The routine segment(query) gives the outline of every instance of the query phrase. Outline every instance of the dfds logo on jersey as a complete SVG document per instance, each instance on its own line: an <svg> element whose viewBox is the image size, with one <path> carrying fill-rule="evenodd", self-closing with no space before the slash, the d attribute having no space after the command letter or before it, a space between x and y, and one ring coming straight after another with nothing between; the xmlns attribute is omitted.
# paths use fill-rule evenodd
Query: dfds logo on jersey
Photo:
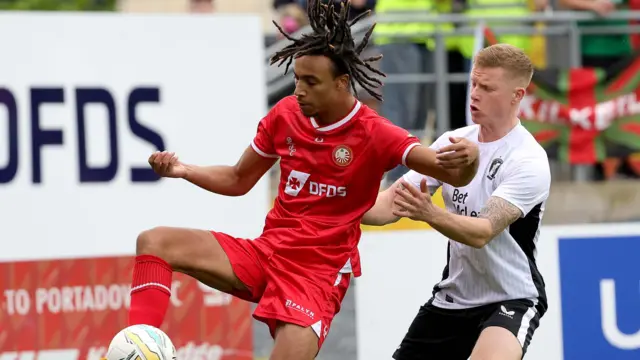
<svg viewBox="0 0 640 360"><path fill-rule="evenodd" d="M638 258L640 254L640 235L630 237L603 237L579 239L560 239L559 245L564 353L564 360L601 359L631 360L640 358L640 262Z"/></svg>

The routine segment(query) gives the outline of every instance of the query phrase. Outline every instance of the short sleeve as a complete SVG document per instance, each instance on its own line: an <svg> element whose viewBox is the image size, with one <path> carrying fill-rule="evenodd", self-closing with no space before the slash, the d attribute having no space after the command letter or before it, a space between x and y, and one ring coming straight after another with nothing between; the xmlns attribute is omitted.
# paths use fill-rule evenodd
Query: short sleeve
<svg viewBox="0 0 640 360"><path fill-rule="evenodd" d="M413 170L409 170L403 177L405 181L417 188L420 188L420 183L423 178L426 178L429 192L433 195L438 188L442 186L442 182L432 177L426 176ZM428 147L432 149L436 150L448 144L449 133L447 132L441 136L434 142Z"/></svg>
<svg viewBox="0 0 640 360"><path fill-rule="evenodd" d="M251 143L252 148L261 156L269 158L277 158L279 157L276 152L273 139L274 125L275 116L276 109L274 108L259 122L256 135Z"/></svg>
<svg viewBox="0 0 640 360"><path fill-rule="evenodd" d="M504 199L521 210L524 218L536 205L541 203L547 199L549 194L551 179L549 163L547 158L541 156L535 157L531 156L524 159L512 162L512 166L503 170L503 174L498 176L500 183L492 195ZM501 171L498 167L497 172Z"/></svg>
<svg viewBox="0 0 640 360"><path fill-rule="evenodd" d="M385 166L385 171L388 171L401 164L405 165L407 155L413 147L420 145L419 139L404 129L395 125L389 121L385 119L378 130L377 142L380 147L381 157Z"/></svg>

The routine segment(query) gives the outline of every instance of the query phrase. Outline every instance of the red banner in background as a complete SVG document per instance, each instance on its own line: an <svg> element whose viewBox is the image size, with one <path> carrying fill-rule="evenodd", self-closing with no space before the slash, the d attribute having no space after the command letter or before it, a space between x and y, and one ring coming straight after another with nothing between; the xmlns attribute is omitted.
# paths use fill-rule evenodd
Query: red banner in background
<svg viewBox="0 0 640 360"><path fill-rule="evenodd" d="M130 302L129 292L133 262L131 257L100 258L0 263L0 289L1 293L0 326L0 360L97 360L104 355L113 336L127 325L127 313ZM177 350L177 358L183 360L242 360L253 359L251 304L207 287L187 276L175 273L173 278L171 304L162 328L172 340Z"/></svg>
<svg viewBox="0 0 640 360"><path fill-rule="evenodd" d="M633 48L637 50L640 49L640 34L636 33L635 33L630 34L630 35ZM636 11L640 10L640 0L629 0L629 9L635 11ZM640 20L632 20L631 22L630 20L630 25L640 25Z"/></svg>

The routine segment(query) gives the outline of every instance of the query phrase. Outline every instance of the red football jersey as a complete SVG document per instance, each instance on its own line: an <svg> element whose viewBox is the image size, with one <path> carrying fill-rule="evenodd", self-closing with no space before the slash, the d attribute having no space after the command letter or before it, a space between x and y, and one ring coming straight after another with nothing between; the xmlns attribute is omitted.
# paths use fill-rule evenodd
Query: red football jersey
<svg viewBox="0 0 640 360"><path fill-rule="evenodd" d="M338 271L361 276L358 246L361 234L360 221L363 216L375 203L384 173L403 163L410 149L419 144L419 140L406 130L396 126L359 101L345 118L328 126L319 126L314 119L303 115L294 96L289 96L278 103L259 123L257 133L251 145L256 152L265 157L280 158L281 177L278 194L274 206L267 216L263 233L257 240L266 243L276 255L307 273L334 276Z"/></svg>

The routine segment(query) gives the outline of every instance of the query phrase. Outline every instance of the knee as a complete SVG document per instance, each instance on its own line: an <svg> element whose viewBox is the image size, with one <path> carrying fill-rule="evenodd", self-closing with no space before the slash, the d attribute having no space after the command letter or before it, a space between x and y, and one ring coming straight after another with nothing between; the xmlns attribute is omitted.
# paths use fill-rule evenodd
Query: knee
<svg viewBox="0 0 640 360"><path fill-rule="evenodd" d="M319 351L318 337L311 327L303 327L293 324L280 322L277 327L275 333L275 343L273 351L269 360L294 360L307 359L311 360L315 358Z"/></svg>
<svg viewBox="0 0 640 360"><path fill-rule="evenodd" d="M156 227L142 232L137 236L136 251L136 255L154 255L163 258L168 247L170 239L167 235L167 228L161 227Z"/></svg>

